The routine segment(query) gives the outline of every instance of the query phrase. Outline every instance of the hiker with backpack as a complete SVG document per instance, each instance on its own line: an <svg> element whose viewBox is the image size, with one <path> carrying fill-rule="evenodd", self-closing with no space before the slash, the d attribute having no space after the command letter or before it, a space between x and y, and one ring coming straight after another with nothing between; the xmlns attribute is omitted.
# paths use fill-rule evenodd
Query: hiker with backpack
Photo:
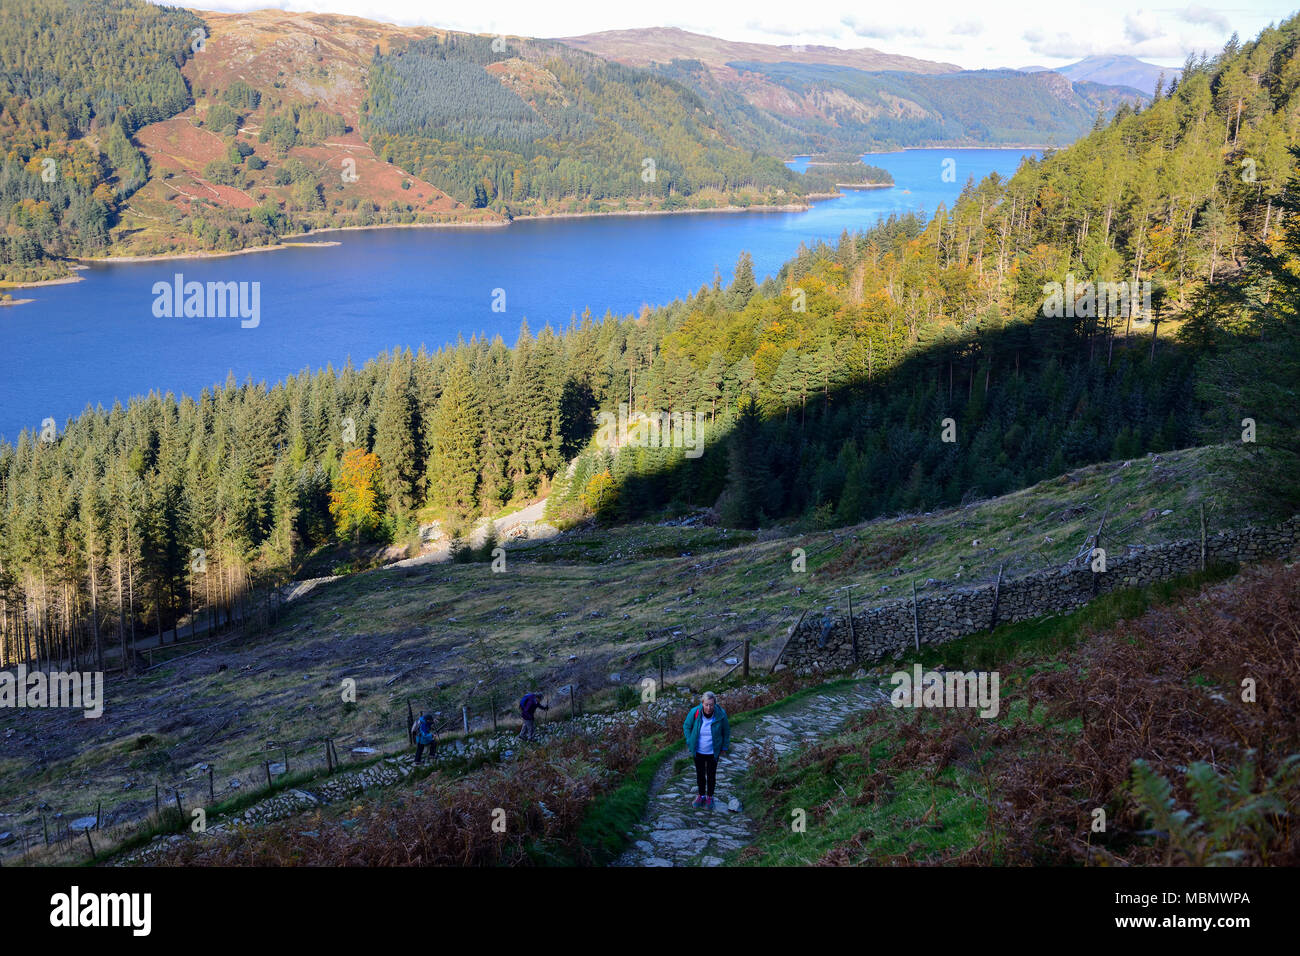
<svg viewBox="0 0 1300 956"><path fill-rule="evenodd" d="M539 708L543 710L549 710L548 706L543 703L535 691L530 691L520 700L520 710L523 723L519 736L527 740L535 740L536 736L534 723L536 712Z"/></svg>
<svg viewBox="0 0 1300 956"><path fill-rule="evenodd" d="M423 712L413 725L412 730L417 746L415 760L416 765L420 765L424 749L428 747L431 761L436 753L436 735L433 728L431 717L427 712Z"/></svg>
<svg viewBox="0 0 1300 956"><path fill-rule="evenodd" d="M716 696L711 692L704 692L700 703L689 712L684 722L683 728L688 749L695 762L698 794L693 801L693 807L713 808L717 763L720 755L728 753L730 740L729 723L726 713L716 702Z"/></svg>

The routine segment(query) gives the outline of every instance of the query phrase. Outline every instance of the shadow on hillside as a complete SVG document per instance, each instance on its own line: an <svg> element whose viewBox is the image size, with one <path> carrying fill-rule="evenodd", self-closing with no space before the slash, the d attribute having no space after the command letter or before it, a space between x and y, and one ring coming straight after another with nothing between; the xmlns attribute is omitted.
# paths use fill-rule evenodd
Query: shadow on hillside
<svg viewBox="0 0 1300 956"><path fill-rule="evenodd" d="M890 513L934 509L1007 493L1089 463L1137 456L1199 443L1205 409L1194 393L1195 352L1162 337L1153 350L1150 324L1126 336L1123 322L1109 329L1096 320L1043 318L963 339L936 340L886 373L837 382L834 370L809 364L802 375L781 382L785 398L760 409L744 393L723 396L717 407L730 409L708 430L698 458L687 455L679 420L709 406L709 401L674 403L667 408L634 410L670 415L658 436L646 427L615 452L587 446L566 493L571 502L588 492L602 522L622 522L685 509L713 508L724 525L751 528L777 521L804 519L821 528L849 524ZM586 485L604 470L609 472L609 489L598 495ZM584 437L597 435L596 410L589 406ZM835 355L835 365L863 357Z"/></svg>

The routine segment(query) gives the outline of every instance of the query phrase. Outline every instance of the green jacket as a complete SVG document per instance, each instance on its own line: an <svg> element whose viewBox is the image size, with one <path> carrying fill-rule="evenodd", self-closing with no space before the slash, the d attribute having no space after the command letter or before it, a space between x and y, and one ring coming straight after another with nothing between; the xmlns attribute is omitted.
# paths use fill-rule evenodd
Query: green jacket
<svg viewBox="0 0 1300 956"><path fill-rule="evenodd" d="M728 718L724 710L715 703L712 727L713 752L716 756L729 749L730 738ZM683 725L684 734L689 753L694 756L698 743L703 718L701 705L696 705L688 713Z"/></svg>

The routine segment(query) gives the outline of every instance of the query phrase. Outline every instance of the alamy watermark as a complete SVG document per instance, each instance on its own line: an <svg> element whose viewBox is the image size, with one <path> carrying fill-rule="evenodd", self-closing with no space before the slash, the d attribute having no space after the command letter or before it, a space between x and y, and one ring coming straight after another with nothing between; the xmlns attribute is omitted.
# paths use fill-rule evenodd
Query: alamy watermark
<svg viewBox="0 0 1300 956"><path fill-rule="evenodd" d="M953 708L978 707L982 718L996 718L1000 710L1000 675L998 671L944 672L928 671L923 673L920 664L915 664L911 673L904 671L893 672L889 682L895 686L889 698L894 708Z"/></svg>
<svg viewBox="0 0 1300 956"><path fill-rule="evenodd" d="M630 414L628 403L619 403L617 417L611 412L598 413L597 445L603 449L626 446L658 448L684 448L686 458L698 458L703 454L705 412L673 412L663 411L652 414L641 412Z"/></svg>
<svg viewBox="0 0 1300 956"><path fill-rule="evenodd" d="M160 318L176 318L187 317L210 318L240 317L242 328L256 328L260 323L260 281L205 282L185 281L182 273L176 273L171 283L160 281L153 285L153 316Z"/></svg>
<svg viewBox="0 0 1300 956"><path fill-rule="evenodd" d="M99 672L28 671L26 664L19 664L14 672L0 670L0 709L39 709L56 708L81 709L86 718L99 718L103 712L103 674Z"/></svg>
<svg viewBox="0 0 1300 956"><path fill-rule="evenodd" d="M67 893L57 893L51 896L50 926L57 928L129 928L136 937L150 936L152 900L151 894L146 892L83 892L74 884Z"/></svg>

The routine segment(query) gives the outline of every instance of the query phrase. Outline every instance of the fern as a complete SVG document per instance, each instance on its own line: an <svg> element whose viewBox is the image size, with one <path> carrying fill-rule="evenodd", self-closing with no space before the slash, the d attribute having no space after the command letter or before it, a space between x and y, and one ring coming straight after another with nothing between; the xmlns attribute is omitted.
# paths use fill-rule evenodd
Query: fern
<svg viewBox="0 0 1300 956"><path fill-rule="evenodd" d="M1167 840L1165 863L1171 865L1179 854L1191 865L1232 865L1256 859L1266 862L1268 844L1276 834L1276 823L1288 813L1288 796L1300 781L1300 753L1287 758L1257 792L1258 767L1253 750L1233 772L1221 773L1207 762L1195 762L1186 769L1185 781L1194 811L1178 808L1172 783L1143 760L1134 761L1130 789L1137 806L1151 822L1151 829L1139 833Z"/></svg>

